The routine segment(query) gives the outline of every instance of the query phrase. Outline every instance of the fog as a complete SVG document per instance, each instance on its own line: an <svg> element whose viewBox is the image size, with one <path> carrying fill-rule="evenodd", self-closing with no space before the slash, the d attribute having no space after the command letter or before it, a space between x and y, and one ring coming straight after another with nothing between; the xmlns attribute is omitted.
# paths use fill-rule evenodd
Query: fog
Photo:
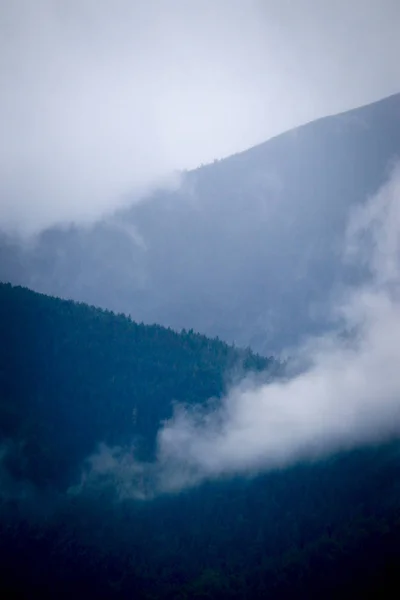
<svg viewBox="0 0 400 600"><path fill-rule="evenodd" d="M231 390L217 411L209 411L206 407L198 412L178 406L175 417L159 431L159 460L166 468L166 484L179 487L189 481L231 473L244 473L288 465L299 460L316 458L329 452L351 448L360 444L382 441L400 432L400 374L398 352L400 333L400 169L397 167L390 180L374 198L352 215L348 230L348 242L345 252L348 260L366 263L370 276L368 284L344 291L342 303L333 309L337 322L342 325L335 334L311 340L299 352L299 356L310 365L295 377L258 387L246 381Z"/></svg>
<svg viewBox="0 0 400 600"><path fill-rule="evenodd" d="M250 378L233 387L221 402L211 401L201 407L177 406L173 418L161 425L158 435L158 458L154 464L145 465L134 462L134 448L127 453L121 448L102 447L91 459L82 485L111 481L120 495L126 497L145 498L161 492L177 491L197 484L204 480L239 474L249 476L271 469L286 467L301 461L314 461L330 453L385 441L400 434L400 376L398 346L400 335L400 165L378 193L353 212L347 230L347 242L343 252L345 260L364 265L368 274L367 282L342 290L342 301L332 306L332 317L337 324L336 332L309 340L292 359L296 373L260 386Z"/></svg>
<svg viewBox="0 0 400 600"><path fill-rule="evenodd" d="M149 0L145 2L90 0L18 0L0 3L0 92L1 139L0 144L0 228L30 234L57 223L91 221L142 197L156 186L179 185L176 170L191 168L244 149L305 121L366 103L399 90L400 82L397 59L400 53L398 30L400 7L396 0L312 1L285 2L224 0L178 1Z"/></svg>

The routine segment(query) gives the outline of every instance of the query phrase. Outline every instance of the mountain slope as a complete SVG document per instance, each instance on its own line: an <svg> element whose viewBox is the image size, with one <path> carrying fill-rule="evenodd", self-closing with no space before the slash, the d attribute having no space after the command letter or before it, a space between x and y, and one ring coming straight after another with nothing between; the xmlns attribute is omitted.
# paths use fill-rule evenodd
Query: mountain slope
<svg viewBox="0 0 400 600"><path fill-rule="evenodd" d="M233 348L218 340L211 340L190 331L179 334L159 326L136 324L126 317L91 307L38 294L26 289L0 283L0 337L2 342L0 352L1 375L0 384L0 433L3 439L19 440L23 444L12 467L20 478L24 476L35 484L58 483L65 485L81 466L82 462L100 443L117 444L131 443L134 438L147 458L153 448L157 430L162 420L172 416L172 401L194 404L222 395L229 378L250 370L261 372L272 367L275 362L246 351Z"/></svg>
<svg viewBox="0 0 400 600"><path fill-rule="evenodd" d="M376 191L388 175L392 163L400 153L400 94L368 106L316 121L283 134L247 151L184 174L180 188L173 192L159 192L127 210L88 229L73 228L46 230L33 247L27 248L4 238L1 251L0 279L28 286L39 291L84 301L131 314L135 320L160 323L177 329L192 327L201 332L243 345L249 344L263 353L275 352L326 326L329 319L330 296L348 275L340 257L349 211Z"/></svg>
<svg viewBox="0 0 400 600"><path fill-rule="evenodd" d="M138 444L145 459L152 459L155 433L162 419L170 414L172 399L196 403L223 392L228 375L254 370L261 376L277 364L272 361L190 332L178 334L158 326L138 325L121 315L33 293L26 289L0 284L0 557L0 592L3 597L76 598L84 597L159 600L212 598L218 600L260 599L385 597L398 594L400 544L399 443L335 455L325 460L249 478L222 479L175 495L162 495L147 501L119 494L119 474L124 467L133 483L142 473L119 463L119 454L101 453L95 456L116 471L116 477L70 489L79 480L85 458L94 451L99 442L121 447Z"/></svg>

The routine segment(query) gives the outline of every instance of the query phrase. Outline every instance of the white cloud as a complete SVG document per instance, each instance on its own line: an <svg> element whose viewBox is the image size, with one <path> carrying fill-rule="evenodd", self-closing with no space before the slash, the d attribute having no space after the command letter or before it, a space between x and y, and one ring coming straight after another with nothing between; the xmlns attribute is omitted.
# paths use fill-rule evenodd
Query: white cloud
<svg viewBox="0 0 400 600"><path fill-rule="evenodd" d="M239 0L170 1L150 0L143 2L96 0L18 0L0 3L0 31L2 50L0 57L0 114L2 135L0 145L0 227L34 231L60 221L94 219L124 203L131 191L139 193L161 182L171 170L194 166L245 148L304 121L374 99L398 90L400 83L397 66L400 44L397 28L400 6L393 0L348 3L304 0L294 3L254 0L244 3Z"/></svg>
<svg viewBox="0 0 400 600"><path fill-rule="evenodd" d="M231 390L217 410L192 411L181 406L174 417L159 431L159 460L164 469L163 485L177 488L207 478L236 473L244 474L287 465L302 459L312 459L326 453L367 443L375 443L400 433L400 375L398 345L400 329L400 168L396 168L389 181L375 197L353 215L349 228L349 251L354 259L369 264L370 280L360 287L349 289L342 304L334 312L341 315L344 329L352 335L333 335L310 341L305 348L300 349L300 357L306 353L310 367L288 380L260 386L245 382Z"/></svg>
<svg viewBox="0 0 400 600"><path fill-rule="evenodd" d="M272 469L288 466L302 460L314 460L329 453L384 441L400 435L400 375L398 345L400 338L400 164L378 194L353 213L348 228L348 242L344 252L352 260L369 268L369 280L346 290L342 303L333 307L334 316L341 326L335 333L311 340L297 352L302 369L292 376L261 385L249 377L233 387L221 402L214 401L199 407L178 405L172 419L164 423L158 431L158 460L151 464L136 463L133 450L102 447L90 460L89 468L79 490L86 485L112 484L120 497L149 498L161 492L177 491L197 484L204 480L240 474L246 476Z"/></svg>

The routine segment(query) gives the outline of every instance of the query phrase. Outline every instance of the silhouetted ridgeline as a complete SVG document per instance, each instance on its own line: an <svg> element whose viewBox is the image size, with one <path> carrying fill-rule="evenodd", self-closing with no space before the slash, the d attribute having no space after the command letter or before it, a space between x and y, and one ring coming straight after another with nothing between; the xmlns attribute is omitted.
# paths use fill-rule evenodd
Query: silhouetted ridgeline
<svg viewBox="0 0 400 600"><path fill-rule="evenodd" d="M43 598L68 598L219 599L389 597L399 591L400 537L399 447L397 443L341 454L312 465L303 465L249 479L240 478L208 483L177 495L162 495L150 501L118 500L100 487L75 496L67 491L79 476L84 459L94 451L99 442L122 446L135 440L143 458L151 459L159 421L170 415L172 400L196 403L222 394L230 378L250 370L260 373L279 366L275 362L191 332L176 333L158 326L137 325L124 316L2 284L0 288L0 430L2 441L0 448L0 584L2 597Z"/></svg>
<svg viewBox="0 0 400 600"><path fill-rule="evenodd" d="M172 402L197 403L223 393L229 377L246 370L263 371L273 365L273 360L263 358L247 350L236 349L216 339L212 340L191 331L178 333L157 325L147 326L132 322L129 318L96 308L35 293L25 288L0 283L1 359L2 364L0 430L3 437L24 440L19 463L15 468L37 484L66 482L76 467L101 442L113 444L131 441L133 436L138 436L149 451L161 420L172 416Z"/></svg>

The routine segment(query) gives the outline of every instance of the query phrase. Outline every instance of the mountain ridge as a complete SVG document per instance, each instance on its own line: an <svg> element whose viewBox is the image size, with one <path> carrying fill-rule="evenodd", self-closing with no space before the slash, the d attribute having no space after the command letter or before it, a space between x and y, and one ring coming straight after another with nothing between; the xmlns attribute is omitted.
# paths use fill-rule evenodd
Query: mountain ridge
<svg viewBox="0 0 400 600"><path fill-rule="evenodd" d="M221 397L231 381L250 372L277 371L278 364L271 358L264 358L245 349L234 348L217 339L212 340L191 331L178 333L161 326L136 323L124 315L79 303L33 292L27 288L0 283L0 335L2 342L0 352L0 435L3 440L12 439L23 444L14 454L13 472L21 477L24 472L34 485L45 485L49 482L65 484L100 443L115 445L123 443L131 444L136 431L140 430L144 456L155 449L157 431L162 421L172 416L173 403L192 404L205 402L212 397ZM34 421L48 423L44 428ZM24 415L34 415L33 421ZM135 410L135 424L131 412Z"/></svg>
<svg viewBox="0 0 400 600"><path fill-rule="evenodd" d="M75 299L132 315L134 320L160 323L177 330L192 328L212 337L218 336L239 346L249 345L263 354L276 354L299 343L309 335L330 327L331 305L342 285L356 276L344 264L342 258L347 223L352 210L378 190L388 176L391 166L400 153L400 93L366 106L308 123L245 151L184 174L178 191L158 191L142 202L88 228L53 229L43 232L31 249L5 238L1 245L0 279L58 296Z"/></svg>
<svg viewBox="0 0 400 600"><path fill-rule="evenodd" d="M400 92L395 92L389 95L367 103L358 105L350 109L345 109L338 112L332 112L312 120L307 121L301 124L283 131L272 136L264 141L260 142L221 158L217 158L192 169L186 169L183 171L192 172L214 165L219 162L229 160L258 149L283 136L299 133L303 129L313 124L322 124L322 122L342 117L345 119L356 117L356 121L360 119L360 113L367 113L370 109L382 107L386 112L393 102L393 110L398 113L400 111L399 106Z"/></svg>

